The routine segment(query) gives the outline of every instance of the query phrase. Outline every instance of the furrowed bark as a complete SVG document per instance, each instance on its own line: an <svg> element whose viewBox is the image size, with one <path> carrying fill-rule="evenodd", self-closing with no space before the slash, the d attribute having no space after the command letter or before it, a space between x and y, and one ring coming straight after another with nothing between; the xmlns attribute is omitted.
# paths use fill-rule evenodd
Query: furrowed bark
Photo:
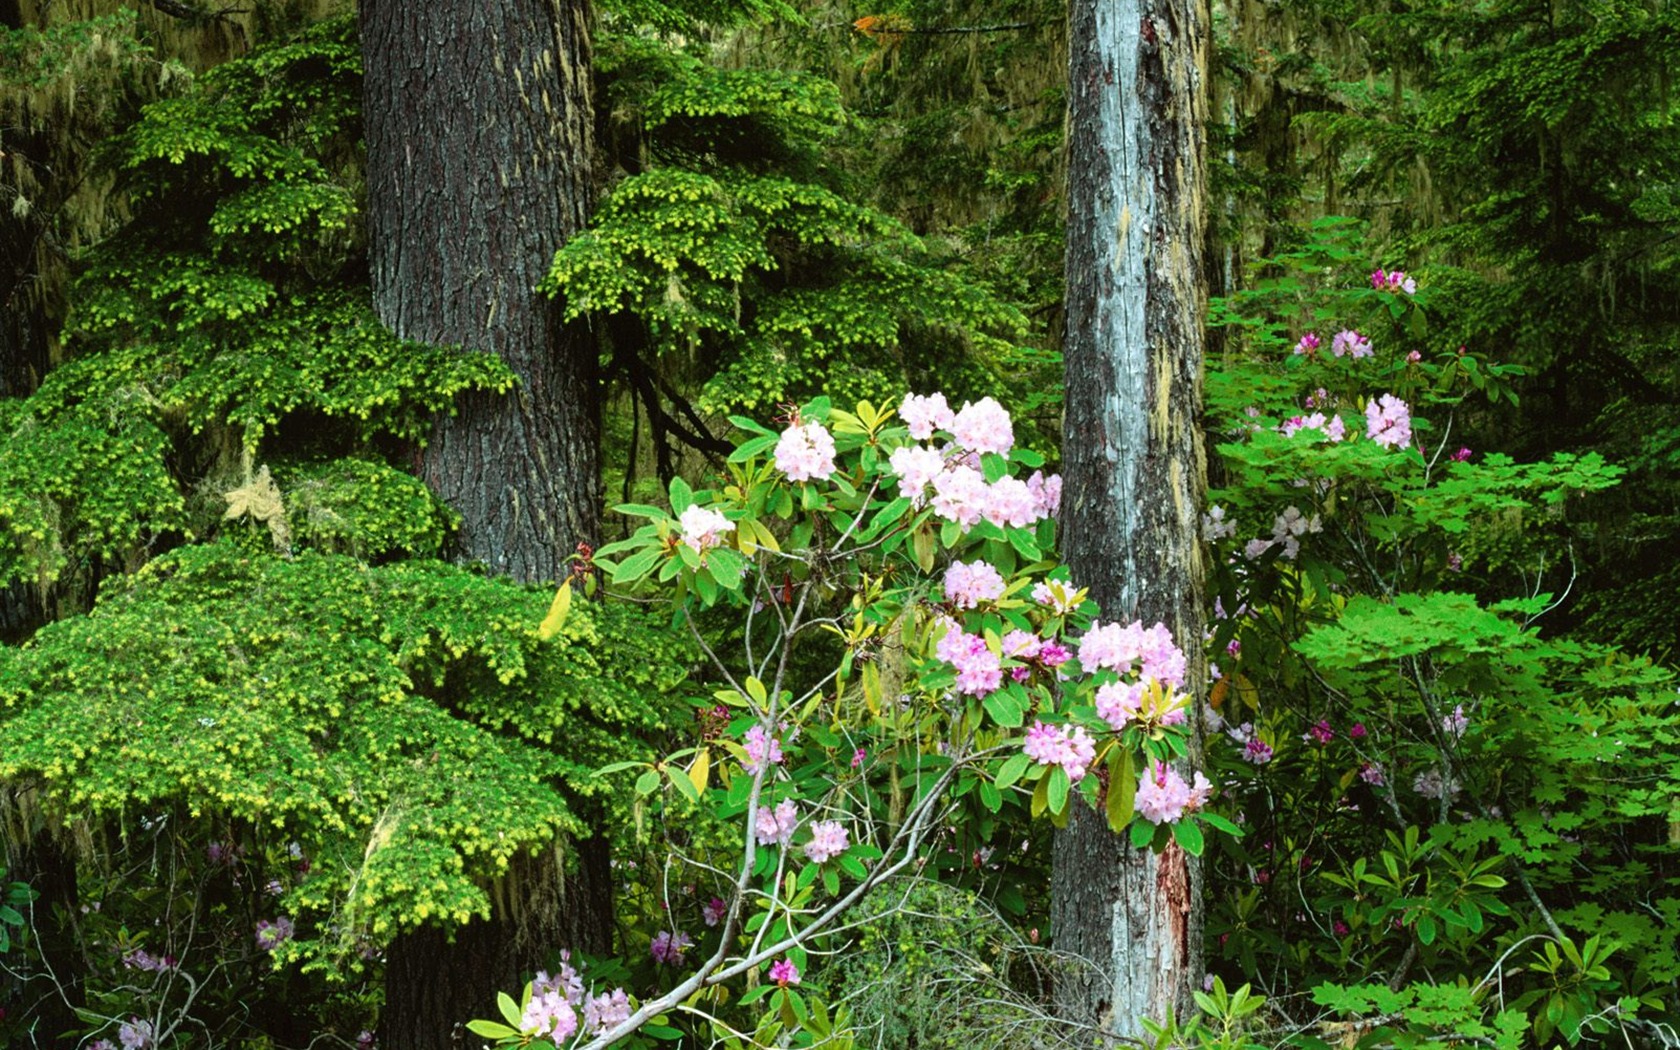
<svg viewBox="0 0 1680 1050"><path fill-rule="evenodd" d="M402 337L499 354L519 377L512 394L465 394L453 414L439 416L419 460L420 474L462 516L456 554L521 581L563 579L576 544L598 540L598 426L593 341L580 329L561 326L555 304L535 291L559 246L584 227L591 203L592 112L587 4L581 0L364 0L360 10L365 69L369 236L374 306L384 322ZM410 1050L444 1050L466 1045L465 1020L493 1015L496 992L510 991L560 947L603 953L611 946L611 879L605 841L591 838L576 844L575 875L564 876L557 849L532 856L496 888L492 918L450 931L430 926L398 937L388 951L383 1042Z"/></svg>

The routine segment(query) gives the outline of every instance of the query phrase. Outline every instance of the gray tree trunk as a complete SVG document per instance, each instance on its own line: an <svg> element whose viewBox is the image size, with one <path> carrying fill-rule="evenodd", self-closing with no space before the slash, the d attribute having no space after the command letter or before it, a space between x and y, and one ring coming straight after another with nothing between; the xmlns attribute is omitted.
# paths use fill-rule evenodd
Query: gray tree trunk
<svg viewBox="0 0 1680 1050"><path fill-rule="evenodd" d="M592 107L587 0L362 0L370 257L374 305L383 321L402 337L499 354L519 377L511 395L469 394L458 400L456 413L439 417L419 462L422 476L462 517L457 554L521 581L560 580L578 542L596 542L598 530L598 416L594 377L595 346L585 333L559 325L555 305L535 291L558 248L584 225L591 205ZM562 946L600 953L611 947L611 876L605 842L592 839L576 845L575 876L564 878L556 849L528 858L497 888L493 918L454 930L429 927L399 936L388 949L383 1043L406 1050L454 1050L472 1040L461 1026L471 1018L493 1016L497 991L517 992L520 980Z"/></svg>
<svg viewBox="0 0 1680 1050"><path fill-rule="evenodd" d="M1205 306L1202 265L1208 20L1206 0L1073 0L1070 13L1069 217L1067 259L1066 399L1061 534L1072 577L1099 602L1105 619L1164 621L1190 658L1189 682L1198 714L1205 683L1199 520L1206 480L1199 422ZM1188 1015L1201 974L1200 865L1173 846L1159 856L1130 849L1098 813L1077 805L1066 829L1057 832L1053 854L1052 919L1056 947L1084 961L1058 977L1055 1000L1064 1018L1102 1030L1104 1043L1143 1036L1142 1020Z"/></svg>

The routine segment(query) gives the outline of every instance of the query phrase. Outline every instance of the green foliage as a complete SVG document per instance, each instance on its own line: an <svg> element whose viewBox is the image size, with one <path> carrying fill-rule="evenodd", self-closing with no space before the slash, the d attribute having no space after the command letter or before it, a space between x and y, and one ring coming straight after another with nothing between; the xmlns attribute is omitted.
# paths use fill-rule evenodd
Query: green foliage
<svg viewBox="0 0 1680 1050"><path fill-rule="evenodd" d="M349 554L361 560L373 562L395 557L435 558L439 555L453 516L417 478L376 461L360 459L343 459L302 466L284 482L286 510L292 534L301 545L325 552Z"/></svg>
<svg viewBox="0 0 1680 1050"><path fill-rule="evenodd" d="M1672 671L1612 649L1542 631L1542 618L1559 605L1541 581L1584 545L1583 495L1611 489L1624 472L1596 454L1558 453L1540 464L1468 447L1452 455L1458 423L1508 395L1508 372L1468 354L1425 354L1429 299L1354 288L1312 274L1318 257L1339 252L1337 224L1326 240L1274 265L1275 278L1219 307L1221 318L1243 327L1253 350L1229 356L1212 382L1223 485L1211 494L1222 510L1205 521L1217 549L1218 617L1213 645L1226 677L1214 692L1231 739L1210 744L1209 761L1228 778L1252 835L1222 844L1213 876L1252 887L1214 906L1209 931L1223 935L1223 965L1294 988L1318 987L1315 999L1401 1046L1465 1037L1512 1045L1559 1038L1571 1043L1646 1016L1672 1017L1673 926L1634 919L1677 906L1672 800L1680 790L1669 754L1680 725ZM1387 390L1402 394L1412 410L1410 446L1386 448L1366 437L1365 408ZM1373 345L1368 357L1332 354L1328 335L1351 316ZM1621 943L1576 944L1575 934L1599 934L1612 922ZM1326 335L1317 348L1296 341L1313 328ZM1377 975L1370 983L1343 987L1348 973Z"/></svg>
<svg viewBox="0 0 1680 1050"><path fill-rule="evenodd" d="M632 174L613 188L587 232L561 248L543 288L564 299L568 317L621 315L612 340L620 367L687 371L701 382L699 405L705 412L760 408L825 392L844 398L882 398L903 387L907 375L955 364L975 387L986 385L985 372L1009 358L1029 328L1026 319L887 215L851 201L825 172L824 152L849 119L831 82L807 75L764 69L723 70L633 37L609 38L602 52L611 91L642 147Z"/></svg>
<svg viewBox="0 0 1680 1050"><path fill-rule="evenodd" d="M26 647L0 651L0 704L8 727L0 747L0 778L35 782L61 820L142 812L179 803L208 819L282 830L320 860L282 902L310 930L286 950L291 955L335 954L434 917L458 923L489 910L486 881L505 872L512 857L549 843L557 830L582 830L566 800L603 790L589 775L599 762L641 753L635 737L664 725L664 696L682 680L682 649L630 610L602 606L574 609L557 640L543 644L535 635L547 596L432 562L374 568L344 556L247 557L225 544L186 547L109 586L91 614L46 626Z"/></svg>

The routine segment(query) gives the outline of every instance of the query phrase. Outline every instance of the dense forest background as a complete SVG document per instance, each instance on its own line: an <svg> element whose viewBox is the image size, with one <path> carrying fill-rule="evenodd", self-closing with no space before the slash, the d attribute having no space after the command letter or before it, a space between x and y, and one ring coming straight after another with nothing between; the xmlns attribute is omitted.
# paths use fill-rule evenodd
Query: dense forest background
<svg viewBox="0 0 1680 1050"><path fill-rule="evenodd" d="M411 157L508 176L492 76L461 75L457 119L405 115L401 75L363 59L367 33L408 31L374 4L0 1L0 1039L10 1046L439 1046L539 969L564 942L638 997L665 979L673 907L666 853L716 846L717 828L652 818L644 797L593 774L717 735L698 647L735 637L720 614L693 638L648 602L578 599L559 633L536 631L562 578L601 598L593 551L633 533L616 504L657 504L728 469L737 415L778 427L812 398L895 405L907 390L1010 405L1018 442L1057 462L1062 431L1068 11L1044 0L843 5L639 0L535 6L589 26L590 46L552 82L568 135L551 177L463 217ZM1329 527L1321 555L1237 554L1253 528L1212 559L1214 699L1208 761L1245 835L1208 847L1205 1026L1184 1037L1221 1045L1618 1042L1673 1047L1680 986L1673 663L1680 637L1680 109L1672 98L1680 25L1670 5L1572 0L1227 0L1212 7L1208 93L1206 437L1213 501L1264 520L1289 501L1383 508ZM901 903L806 973L854 1027L787 1015L780 1045L1090 1045L1056 1027L1049 828L992 808L942 841ZM1341 487L1311 487L1285 452L1241 439L1249 417L1277 426L1315 362L1292 348L1355 323L1386 349L1386 379L1437 411L1411 489L1349 459ZM1369 753L1329 757L1384 724L1401 747L1442 749L1435 788L1401 795ZM506 267L514 309L533 288L521 353L484 340L471 281ZM456 258L453 244L547 208L532 237ZM424 226L440 244L437 269L390 246ZM1481 713L1486 739L1435 732L1455 706ZM1419 288L1402 305L1368 275L1401 269ZM663 1037L712 1040L718 1029L686 1020ZM1423 733L1395 710L1421 696Z"/></svg>

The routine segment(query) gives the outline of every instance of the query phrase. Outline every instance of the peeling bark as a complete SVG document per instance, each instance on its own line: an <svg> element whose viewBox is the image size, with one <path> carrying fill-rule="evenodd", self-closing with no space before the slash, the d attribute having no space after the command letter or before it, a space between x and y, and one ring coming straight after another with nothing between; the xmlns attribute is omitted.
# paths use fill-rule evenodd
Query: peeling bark
<svg viewBox="0 0 1680 1050"><path fill-rule="evenodd" d="M1065 556L1076 582L1089 587L1107 619L1164 622L1187 652L1194 707L1199 712L1206 667L1201 651L1203 570L1197 531L1206 478L1199 423L1205 311L1203 256L1208 18L1205 0L1075 0L1070 11L1069 209L1062 533ZM1068 1020L1100 1028L1106 1041L1144 1036L1141 1021L1192 1010L1191 992L1201 977L1200 865L1174 846L1158 856L1133 850L1108 830L1102 815L1076 805L1067 828L1057 833L1053 861L1052 921L1058 949L1084 961L1057 978L1056 1006Z"/></svg>

